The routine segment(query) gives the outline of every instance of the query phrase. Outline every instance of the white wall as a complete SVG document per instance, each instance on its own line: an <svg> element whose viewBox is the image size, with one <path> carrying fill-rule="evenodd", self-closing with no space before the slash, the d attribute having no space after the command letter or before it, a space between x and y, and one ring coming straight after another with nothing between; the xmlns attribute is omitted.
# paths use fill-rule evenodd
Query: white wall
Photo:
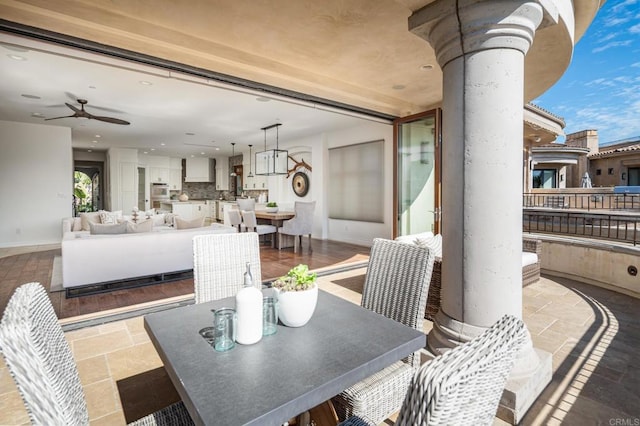
<svg viewBox="0 0 640 426"><path fill-rule="evenodd" d="M71 129L66 127L0 121L0 222L0 247L7 247L27 245L59 243L61 239L61 219L72 216L73 162L71 140Z"/></svg>
<svg viewBox="0 0 640 426"><path fill-rule="evenodd" d="M302 158L311 165L313 170L309 173L310 183L309 193L302 198L296 196L291 186L292 177L276 176L268 177L269 201L277 201L282 210L292 208L295 201L316 201L316 205L313 237L369 246L375 237L392 238L393 218L393 125L364 121L362 125L338 131L330 132L296 141L295 144L279 145L289 151L294 158ZM384 192L384 223L376 223L328 219L328 193L331 189L328 184L328 149L381 139L385 141L384 187L379 189ZM290 167L294 164L290 161Z"/></svg>

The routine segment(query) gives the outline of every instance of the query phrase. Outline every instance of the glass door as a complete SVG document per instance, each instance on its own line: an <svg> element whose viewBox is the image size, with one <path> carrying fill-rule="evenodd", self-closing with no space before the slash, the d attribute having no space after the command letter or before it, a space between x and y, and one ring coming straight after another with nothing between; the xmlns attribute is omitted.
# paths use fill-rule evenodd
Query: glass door
<svg viewBox="0 0 640 426"><path fill-rule="evenodd" d="M441 193L439 127L439 109L412 116L396 120L394 127L397 157L395 210L397 219L394 229L394 236L414 234L428 231L439 234L440 228L440 205Z"/></svg>

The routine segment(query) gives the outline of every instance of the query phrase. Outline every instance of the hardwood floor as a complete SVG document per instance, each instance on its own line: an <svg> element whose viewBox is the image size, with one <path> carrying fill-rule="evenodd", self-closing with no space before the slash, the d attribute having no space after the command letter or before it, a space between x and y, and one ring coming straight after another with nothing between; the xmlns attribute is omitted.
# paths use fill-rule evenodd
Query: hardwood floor
<svg viewBox="0 0 640 426"><path fill-rule="evenodd" d="M115 290L107 293L70 298L66 298L64 292L49 293L54 308L59 318L67 318L145 303L193 293L193 279L187 279L143 287L123 290ZM261 246L261 264L263 281L269 281L283 275L292 267L301 263L309 265L310 269L318 269L343 265L367 260L370 248L350 244L319 240L312 240L312 251L310 252L305 238L302 251L294 254L292 249L277 250L266 246ZM48 291L51 281L54 257L62 254L60 249L26 253L0 258L0 316L3 312L14 289L27 282L40 282Z"/></svg>

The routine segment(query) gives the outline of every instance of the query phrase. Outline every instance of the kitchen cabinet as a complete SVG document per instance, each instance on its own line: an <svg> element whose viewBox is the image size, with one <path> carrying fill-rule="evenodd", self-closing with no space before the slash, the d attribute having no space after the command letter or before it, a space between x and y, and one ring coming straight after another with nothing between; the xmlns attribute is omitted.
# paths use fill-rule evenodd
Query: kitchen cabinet
<svg viewBox="0 0 640 426"><path fill-rule="evenodd" d="M216 157L215 160L216 165L215 170L216 186L216 190L229 190L229 157Z"/></svg>
<svg viewBox="0 0 640 426"><path fill-rule="evenodd" d="M252 178L248 176L250 170L249 166L250 166L248 161L245 163L243 163L243 190L267 190L267 183L266 176L259 176L254 174Z"/></svg>
<svg viewBox="0 0 640 426"><path fill-rule="evenodd" d="M189 201L187 202L179 202L173 203L172 209L172 213L178 215L181 219L186 220L190 220L198 218L207 217L207 206L204 201L198 202Z"/></svg>
<svg viewBox="0 0 640 426"><path fill-rule="evenodd" d="M170 157L148 155L144 157L143 162L145 162L148 170L148 178L150 183L169 183L170 177Z"/></svg>
<svg viewBox="0 0 640 426"><path fill-rule="evenodd" d="M186 158L186 173L185 182L211 182L212 180L211 162L209 158L201 157L196 157L192 158Z"/></svg>
<svg viewBox="0 0 640 426"><path fill-rule="evenodd" d="M170 177L170 169L166 168L150 167L149 170L149 181L152 183L169 183Z"/></svg>
<svg viewBox="0 0 640 426"><path fill-rule="evenodd" d="M169 182L170 190L178 191L182 190L182 158L170 158L169 178Z"/></svg>

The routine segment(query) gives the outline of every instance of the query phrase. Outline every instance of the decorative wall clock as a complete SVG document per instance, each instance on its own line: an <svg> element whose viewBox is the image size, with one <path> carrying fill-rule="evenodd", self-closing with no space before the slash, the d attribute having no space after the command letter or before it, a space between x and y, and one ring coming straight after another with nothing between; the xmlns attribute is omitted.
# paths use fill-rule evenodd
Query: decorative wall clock
<svg viewBox="0 0 640 426"><path fill-rule="evenodd" d="M309 189L309 181L308 177L305 173L301 172L296 172L293 177L292 182L292 187L295 194L300 197L304 197L308 193Z"/></svg>

